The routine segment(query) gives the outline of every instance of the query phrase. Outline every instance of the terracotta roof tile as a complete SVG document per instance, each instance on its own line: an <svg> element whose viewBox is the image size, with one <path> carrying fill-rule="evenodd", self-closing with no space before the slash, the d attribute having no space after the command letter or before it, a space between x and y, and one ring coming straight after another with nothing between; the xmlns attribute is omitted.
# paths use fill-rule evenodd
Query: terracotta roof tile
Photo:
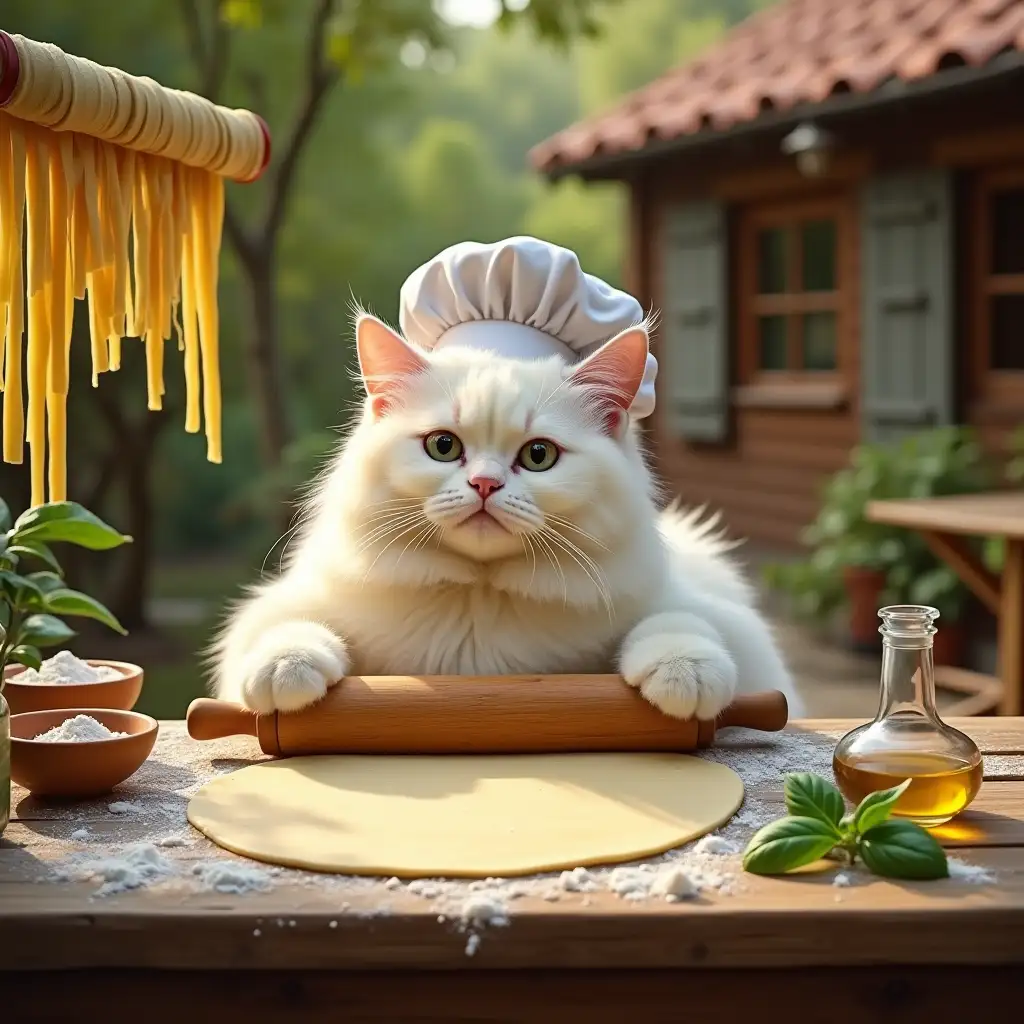
<svg viewBox="0 0 1024 1024"><path fill-rule="evenodd" d="M1006 50L1024 50L1024 0L784 0L776 6L757 12L733 29L721 42L690 63L671 71L623 99L610 110L577 123L536 146L530 153L532 165L546 172L599 155L638 151L653 139L670 139L756 120L765 110L784 110L801 103L817 103L840 92L868 93L895 77L910 82L956 66L982 66Z"/></svg>

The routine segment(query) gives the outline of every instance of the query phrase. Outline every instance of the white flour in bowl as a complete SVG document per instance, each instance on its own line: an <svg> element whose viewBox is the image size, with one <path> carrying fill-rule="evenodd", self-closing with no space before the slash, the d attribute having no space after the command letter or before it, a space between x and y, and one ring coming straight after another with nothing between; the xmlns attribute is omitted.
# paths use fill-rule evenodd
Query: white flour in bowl
<svg viewBox="0 0 1024 1024"><path fill-rule="evenodd" d="M118 732L112 731L95 719L87 715L79 714L48 730L34 737L35 741L52 742L91 742L128 736L127 732Z"/></svg>
<svg viewBox="0 0 1024 1024"><path fill-rule="evenodd" d="M69 651L63 650L42 662L39 670L28 668L15 676L13 681L17 683L67 685L113 681L122 678L123 674L111 666L92 666L87 662L78 658Z"/></svg>

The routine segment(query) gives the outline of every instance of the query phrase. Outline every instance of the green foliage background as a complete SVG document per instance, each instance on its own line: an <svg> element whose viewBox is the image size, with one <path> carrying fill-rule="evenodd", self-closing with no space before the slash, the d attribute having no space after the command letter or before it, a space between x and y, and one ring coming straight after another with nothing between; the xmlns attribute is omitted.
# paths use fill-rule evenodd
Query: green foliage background
<svg viewBox="0 0 1024 1024"><path fill-rule="evenodd" d="M351 71L332 95L304 160L281 242L278 282L289 410L298 438L283 477L302 475L348 418L354 398L349 312L353 298L394 322L400 283L413 268L449 243L464 239L492 240L517 233L535 234L576 249L587 269L614 282L621 281L623 197L618 186L584 187L571 180L551 188L528 169L528 147L582 116L609 104L705 46L760 3L756 0L620 0L576 9L589 11L600 31L597 39L581 34L562 45L540 40L529 25L517 22L509 31L453 26L435 18L426 0L376 4L425 29L386 49L387 25L371 26L377 35L353 42L339 30L334 46L355 48ZM269 495L253 441L253 406L248 398L239 342L247 320L238 272L225 242L221 291L225 401L225 459L220 467L206 464L203 439L185 434L176 420L162 433L154 475L158 547L165 556L267 545L260 495ZM181 88L198 87L183 28L181 6L173 0L6 0L0 10L0 27L59 45L70 52ZM260 110L283 141L300 93L309 0L230 0L225 7L234 23L231 70L225 85L225 102ZM260 183L230 188L243 216L258 197ZM78 436L79 458L91 458L105 442L92 426L92 443ZM177 353L168 351L167 378L180 376ZM128 345L126 363L142 361L141 346ZM137 404L145 402L141 381L125 381L138 389ZM343 15L359 6L350 0L337 6ZM83 374L72 392L89 387ZM422 43L444 41L439 50Z"/></svg>

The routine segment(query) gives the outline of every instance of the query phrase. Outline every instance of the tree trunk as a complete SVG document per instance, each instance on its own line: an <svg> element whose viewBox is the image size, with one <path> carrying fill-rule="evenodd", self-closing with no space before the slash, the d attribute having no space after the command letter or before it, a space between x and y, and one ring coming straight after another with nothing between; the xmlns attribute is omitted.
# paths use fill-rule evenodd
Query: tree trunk
<svg viewBox="0 0 1024 1024"><path fill-rule="evenodd" d="M243 263L250 293L253 322L246 349L246 358L250 393L256 396L259 412L257 425L262 460L267 469L276 469L280 464L284 449L291 439L285 406L278 338L278 299L275 286L274 257L271 245Z"/></svg>
<svg viewBox="0 0 1024 1024"><path fill-rule="evenodd" d="M153 506L150 477L153 452L158 438L169 418L166 410L161 412L148 412L134 443L122 449L122 462L128 522L127 529L134 542L124 547L124 565L112 602L112 610L128 631L138 631L147 628L146 601L153 564L155 516Z"/></svg>

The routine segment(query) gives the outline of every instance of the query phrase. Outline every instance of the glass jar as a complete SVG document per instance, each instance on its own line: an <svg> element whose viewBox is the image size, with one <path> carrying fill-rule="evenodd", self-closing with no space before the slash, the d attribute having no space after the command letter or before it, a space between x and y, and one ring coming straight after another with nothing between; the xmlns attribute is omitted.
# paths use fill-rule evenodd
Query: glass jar
<svg viewBox="0 0 1024 1024"><path fill-rule="evenodd" d="M849 732L837 743L832 760L837 786L854 806L869 793L897 786L908 779L913 780L893 808L893 815L910 819L925 827L934 827L950 820L970 804L983 784L983 761L978 747L968 736L944 723L936 711L933 648L938 610L927 605L886 606L879 611L883 644L879 710L874 720Z"/></svg>

